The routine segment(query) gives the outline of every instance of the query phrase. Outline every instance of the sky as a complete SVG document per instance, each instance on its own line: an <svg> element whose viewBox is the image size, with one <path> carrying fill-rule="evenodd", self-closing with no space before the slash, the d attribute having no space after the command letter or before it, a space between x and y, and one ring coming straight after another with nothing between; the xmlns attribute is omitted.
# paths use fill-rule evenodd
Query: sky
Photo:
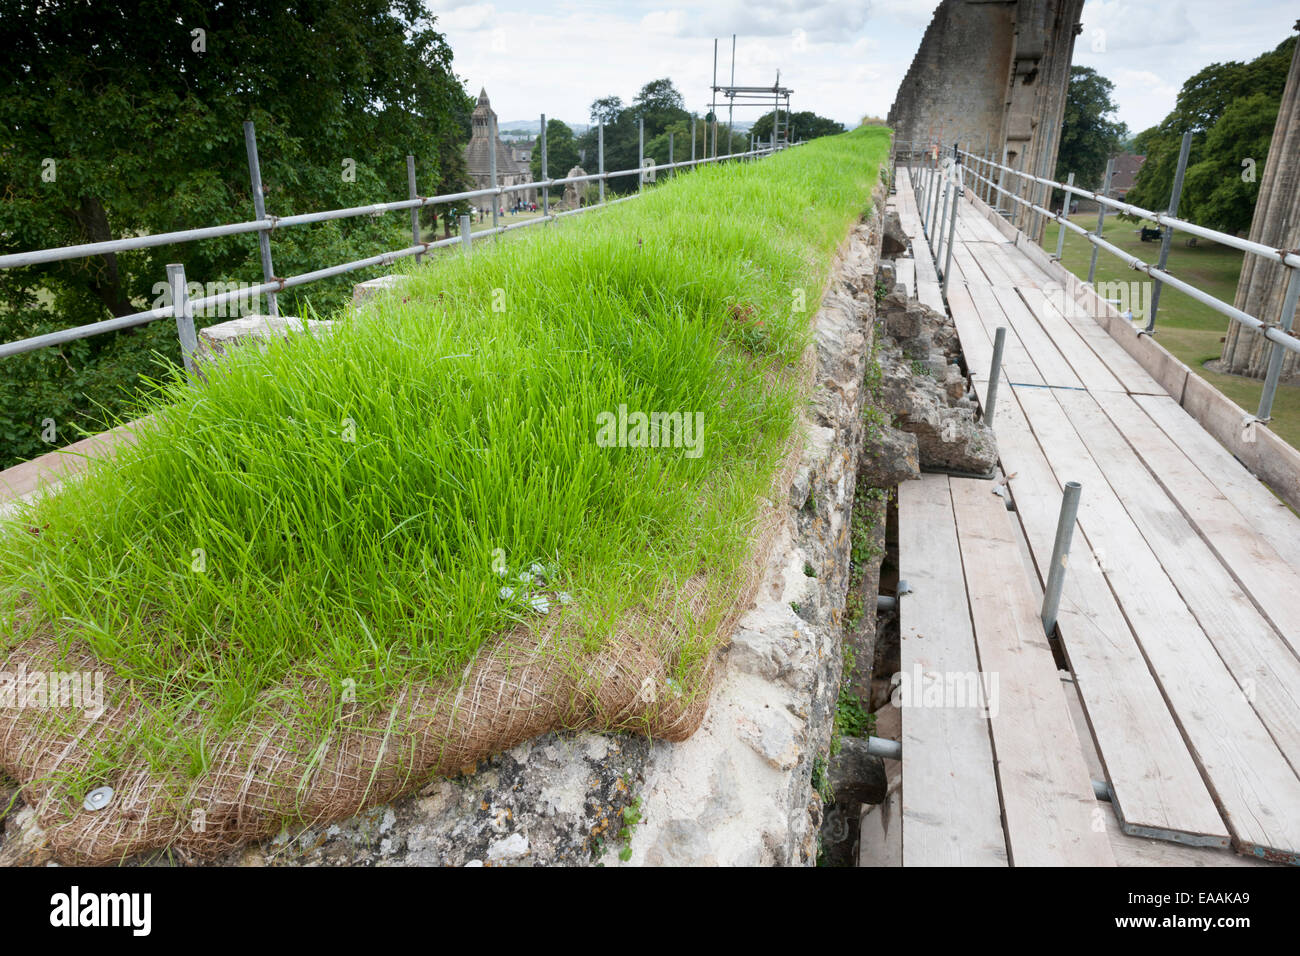
<svg viewBox="0 0 1300 956"><path fill-rule="evenodd" d="M782 84L793 89L792 110L810 110L853 126L865 115L885 116L939 0L670 0L664 4L570 0L425 0L453 48L455 72L475 95L484 86L502 123L535 118L541 113L573 123L586 123L591 101L612 94L629 103L645 82L668 75L686 98L688 111L707 112L713 65L713 37L718 37L718 77L726 83L731 69L731 34L736 33L736 85L772 85L779 69ZM1092 67L1116 84L1117 117L1135 133L1156 124L1172 109L1181 82L1211 62L1252 58L1286 39L1300 13L1295 0L1087 0L1073 63ZM736 120L755 119L764 111L758 107L737 108Z"/></svg>

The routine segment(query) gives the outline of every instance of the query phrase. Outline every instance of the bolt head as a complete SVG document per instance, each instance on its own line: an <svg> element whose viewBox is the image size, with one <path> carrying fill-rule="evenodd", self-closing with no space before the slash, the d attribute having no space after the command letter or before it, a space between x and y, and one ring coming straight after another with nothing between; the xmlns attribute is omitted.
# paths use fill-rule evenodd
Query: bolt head
<svg viewBox="0 0 1300 956"><path fill-rule="evenodd" d="M111 801L114 795L113 788L106 786L101 786L90 791L86 796L83 802L84 809L88 811L97 811L106 807Z"/></svg>

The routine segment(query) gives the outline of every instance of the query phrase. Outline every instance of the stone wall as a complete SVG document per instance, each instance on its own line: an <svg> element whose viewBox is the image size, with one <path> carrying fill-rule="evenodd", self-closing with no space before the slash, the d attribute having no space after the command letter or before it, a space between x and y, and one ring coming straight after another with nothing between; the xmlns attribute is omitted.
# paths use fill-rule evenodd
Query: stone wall
<svg viewBox="0 0 1300 956"><path fill-rule="evenodd" d="M887 117L900 142L938 142L948 148L955 142L978 154L991 150L994 160L1001 160L1005 151L1007 166L1050 177L1054 174L1072 56L1084 0L945 0L936 11ZM1028 232L1034 227L1029 214L1017 210L1012 222Z"/></svg>
<svg viewBox="0 0 1300 956"><path fill-rule="evenodd" d="M1300 247L1300 48L1299 44L1293 58L1264 169L1249 238L1272 248L1294 250ZM1234 303L1235 307L1266 322L1279 323L1290 270L1281 264L1245 255ZM1230 321L1219 371L1262 377L1266 372L1273 346L1257 333ZM1284 356L1282 380L1300 383L1300 354L1289 352Z"/></svg>
<svg viewBox="0 0 1300 956"><path fill-rule="evenodd" d="M624 735L549 733L495 757L459 777L433 779L419 792L336 824L287 829L273 840L251 845L215 861L220 865L814 865L823 802L815 778L825 779L842 669L841 645L850 563L850 518L864 433L864 377L871 355L875 315L875 273L881 245L884 188L876 188L870 215L853 229L836 258L829 286L813 322L817 385L804 427L806 437L799 467L786 496L782 528L770 552L759 593L733 633L703 726L688 740L677 744ZM30 808L17 804L8 815L0 839L0 864L40 865L52 858ZM202 863L167 852L134 863ZM374 291L358 291L359 308Z"/></svg>
<svg viewBox="0 0 1300 956"><path fill-rule="evenodd" d="M1015 3L972 3L965 0L945 0L936 11L889 111L888 121L900 142L927 142L975 144L977 149L996 145L1005 115L1007 74L1014 48Z"/></svg>

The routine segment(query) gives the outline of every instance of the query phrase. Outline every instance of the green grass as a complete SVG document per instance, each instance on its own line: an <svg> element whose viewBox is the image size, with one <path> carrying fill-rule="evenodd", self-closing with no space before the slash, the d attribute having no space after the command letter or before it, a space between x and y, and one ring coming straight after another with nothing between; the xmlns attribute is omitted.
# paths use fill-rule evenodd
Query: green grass
<svg viewBox="0 0 1300 956"><path fill-rule="evenodd" d="M357 313L340 312L333 333L242 350L222 362L202 388L178 379L160 383L137 413L154 416L138 444L0 528L0 647L52 633L67 653L86 649L125 679L150 709L121 746L146 754L153 766L194 777L206 771L213 743L279 695L291 697L305 750L331 732L332 706L293 690L313 682L354 687L358 702L382 703L404 684L457 677L484 642L514 627L539 623L519 574L541 565L553 614L568 614L583 649L595 648L627 615L653 610L658 596L701 574L710 581L710 612L680 629L677 672L685 682L710 646L747 557L749 530L806 398L794 383L833 252L865 207L889 141L885 129L871 129L816 141L763 162L710 167L653 188L642 199L473 249L473 257L443 256L413 272L410 284ZM704 414L702 455L685 448L610 448L596 444L598 416L622 405L634 410ZM796 289L806 294L807 311L791 311ZM111 775L114 753L105 749L101 772ZM561 613L558 592L573 597Z"/></svg>
<svg viewBox="0 0 1300 956"><path fill-rule="evenodd" d="M1203 363L1220 358L1223 338L1231 320L1176 289L1163 288L1157 318L1157 342L1248 412L1257 411L1263 384L1258 380L1208 371ZM1228 304L1233 303L1244 253L1203 239L1190 248L1176 232L1168 263L1169 271ZM1270 428L1290 444L1300 448L1300 385L1283 385L1278 389ZM1108 215L1103 232L1105 239L1132 255L1152 264L1158 260L1160 245L1156 242L1141 242L1137 225ZM1095 281L1127 283L1151 281L1143 274L1134 271L1104 251L1099 251ZM1087 278L1092 247L1083 237L1067 232L1062 263L1077 276ZM1058 227L1049 224L1044 234L1043 247L1054 255L1057 243ZM1073 215L1071 221L1090 230L1096 229L1096 212ZM1146 297L1142 297L1142 309L1134 308L1135 316L1145 319Z"/></svg>

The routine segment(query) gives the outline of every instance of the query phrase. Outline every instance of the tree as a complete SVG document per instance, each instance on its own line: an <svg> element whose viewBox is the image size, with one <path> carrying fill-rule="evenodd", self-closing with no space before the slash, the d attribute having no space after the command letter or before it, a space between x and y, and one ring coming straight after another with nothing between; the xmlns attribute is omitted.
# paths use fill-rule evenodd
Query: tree
<svg viewBox="0 0 1300 956"><path fill-rule="evenodd" d="M469 188L461 152L472 102L451 72L451 50L419 0L304 0L278 5L248 0L147 0L123 7L66 0L0 0L0 115L5 118L0 150L0 253L247 220L254 215L241 126L246 118L256 121L267 210L281 215L406 197L405 154L415 154L419 187L424 194ZM60 440L75 439L79 427L94 430L127 408L144 372L158 374L155 352L172 365L180 359L174 328L160 322L6 360L0 370L0 465L49 449L39 439L41 420L54 419ZM158 300L167 262L183 262L192 282L261 281L256 238L246 235L0 272L0 340L6 341L146 309ZM277 232L272 241L275 272L284 277L409 243L403 217L394 214ZM356 275L313 286L299 298L332 303ZM284 312L295 306L293 294L283 295Z"/></svg>
<svg viewBox="0 0 1300 956"><path fill-rule="evenodd" d="M674 86L670 78L662 78L647 82L633 99L633 110L639 118L645 118L648 124L653 117L664 123L664 117L674 117L679 114L685 114L684 99L682 95Z"/></svg>
<svg viewBox="0 0 1300 956"><path fill-rule="evenodd" d="M1090 188L1101 184L1108 159L1118 151L1128 131L1126 124L1109 119L1118 109L1112 98L1114 84L1091 68L1073 65L1067 93L1056 171L1057 181L1062 181L1073 171L1079 184Z"/></svg>
<svg viewBox="0 0 1300 956"><path fill-rule="evenodd" d="M845 125L810 111L795 112L787 114L783 109L781 117L782 127L793 130L796 139L807 140L829 135L835 135L845 131ZM770 111L759 118L753 125L750 132L760 140L769 140L772 134L774 119L774 112Z"/></svg>
<svg viewBox="0 0 1300 956"><path fill-rule="evenodd" d="M671 124L690 120L689 115L684 107L684 99L668 77L646 82L634 99L631 112L637 120L643 120L647 142L665 132Z"/></svg>
<svg viewBox="0 0 1300 956"><path fill-rule="evenodd" d="M1134 139L1134 150L1147 156L1127 200L1135 205L1156 210L1167 209L1175 175L1183 134L1189 131L1193 134L1189 160L1189 170L1204 161L1215 159L1205 154L1207 137L1236 100L1262 95L1275 105L1280 103L1297 37L1290 37L1275 48L1248 62L1215 63L1201 70L1182 85L1174 110L1158 125L1140 133ZM1257 148L1258 138L1251 131L1252 124L1239 114L1230 121L1230 128L1246 138L1242 143L1235 142L1227 126L1217 143L1231 151ZM1192 210L1209 201L1207 190L1214 191L1210 178L1204 174L1197 177L1198 186L1190 190L1186 179L1179 210ZM1262 170L1265 156L1236 151L1231 158L1238 163L1245 157L1256 158L1258 168ZM1242 210L1246 223L1250 221L1255 193L1247 197L1252 207Z"/></svg>
<svg viewBox="0 0 1300 956"><path fill-rule="evenodd" d="M1279 109L1279 101L1261 92L1232 100L1206 136L1200 160L1187 168L1184 190L1184 202L1180 204L1180 214L1204 226L1235 234L1249 230L1260 187L1259 180L1271 141Z"/></svg>
<svg viewBox="0 0 1300 956"><path fill-rule="evenodd" d="M624 107L621 97L615 96L600 97L592 103L589 112L590 123L594 125L612 125L623 111Z"/></svg>
<svg viewBox="0 0 1300 956"><path fill-rule="evenodd" d="M689 156L689 135L690 114L682 107L683 99L668 77L650 81L641 88L630 107L625 107L618 96L606 96L593 101L589 112L594 126L576 140L576 148L588 157L596 156L598 145L598 125L604 123L605 170L637 169L640 138L639 120L644 119L646 148L645 155L661 163L667 161L667 129L683 129L685 156ZM637 189L639 178L634 174L609 180L606 188L616 193L627 193Z"/></svg>
<svg viewBox="0 0 1300 956"><path fill-rule="evenodd" d="M647 139L645 155L654 159L657 164L668 163L670 156L668 134L672 134L672 158L678 162L691 159L691 120L689 116L674 122L652 139ZM749 146L748 133L733 130L730 149L727 144L727 131L724 124L718 131L718 153L722 155L744 152ZM706 145L706 130L704 121L696 121L696 158L704 156ZM708 149L712 149L712 140L710 132L707 137Z"/></svg>
<svg viewBox="0 0 1300 956"><path fill-rule="evenodd" d="M571 168L579 164L579 160L576 142L572 129L563 121L556 119L549 119L547 123L547 178L563 178ZM534 143L531 162L532 177L536 181L540 181L544 178L541 163L541 142L540 137ZM552 196L557 192L553 189Z"/></svg>

